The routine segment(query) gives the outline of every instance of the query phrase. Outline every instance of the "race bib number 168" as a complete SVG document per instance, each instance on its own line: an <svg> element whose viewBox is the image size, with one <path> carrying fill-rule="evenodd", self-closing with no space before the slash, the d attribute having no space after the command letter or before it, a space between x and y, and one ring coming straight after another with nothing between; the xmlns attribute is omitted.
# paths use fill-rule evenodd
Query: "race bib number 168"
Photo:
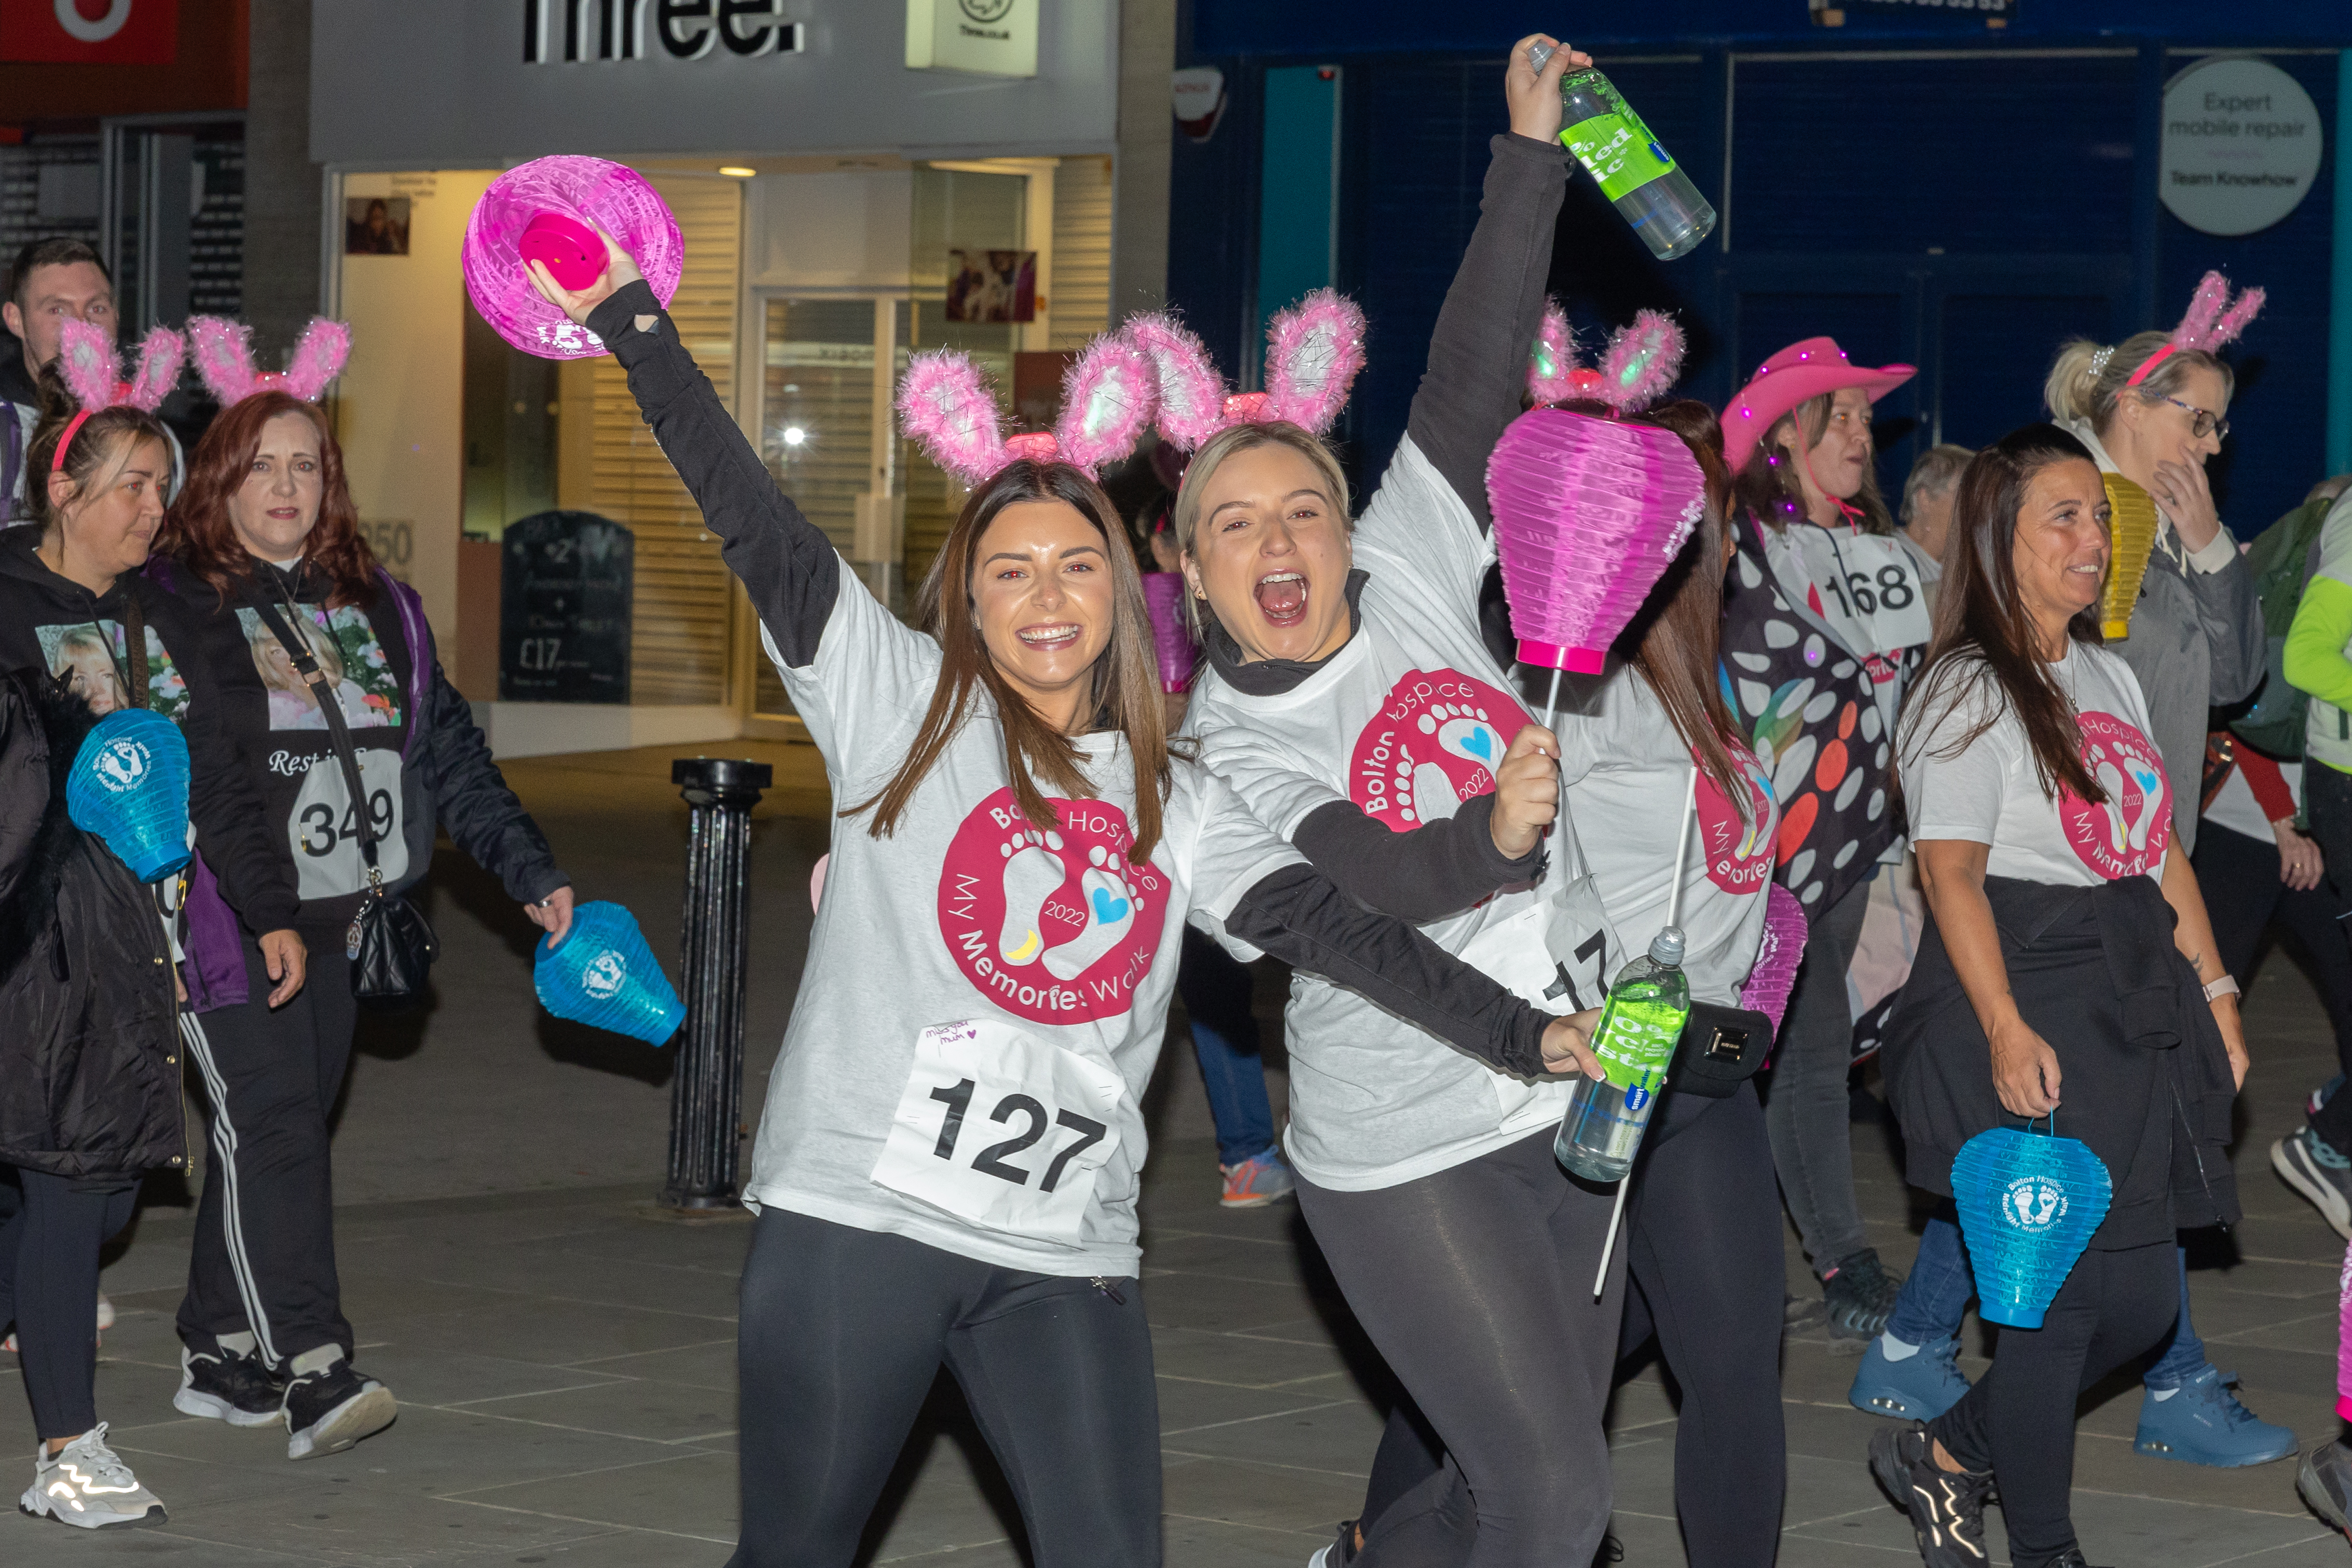
<svg viewBox="0 0 2352 1568"><path fill-rule="evenodd" d="M1037 1241L1076 1247L1098 1172L1118 1147L1118 1117L1126 1081L1108 1066L1023 1035L993 1019L927 1027L919 1037L914 1065L870 1180L986 1228Z"/></svg>

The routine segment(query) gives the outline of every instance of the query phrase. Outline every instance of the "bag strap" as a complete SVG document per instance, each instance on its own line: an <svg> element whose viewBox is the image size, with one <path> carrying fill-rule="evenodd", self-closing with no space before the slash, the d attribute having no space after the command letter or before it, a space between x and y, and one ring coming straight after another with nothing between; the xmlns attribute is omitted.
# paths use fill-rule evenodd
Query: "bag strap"
<svg viewBox="0 0 2352 1568"><path fill-rule="evenodd" d="M422 726L424 710L430 685L430 636L416 593L379 566L376 575L398 609L403 637L408 647L410 666L408 718L403 732L402 757L405 760L410 744Z"/></svg>
<svg viewBox="0 0 2352 1568"><path fill-rule="evenodd" d="M286 649L294 667L309 685L310 696L322 713L343 774L357 828L362 858L369 870L371 883L380 886L377 845L353 744L346 721L329 692L325 676L306 637L299 637L281 614L279 606L248 585L248 597L260 616Z"/></svg>
<svg viewBox="0 0 2352 1568"><path fill-rule="evenodd" d="M134 708L143 709L148 707L150 676L143 615L135 594L126 584L123 589L124 606L121 619L128 668L129 700Z"/></svg>
<svg viewBox="0 0 2352 1568"><path fill-rule="evenodd" d="M25 438L21 416L16 404L0 396L0 417L5 420L5 431L0 434L0 519L13 520L17 514L15 500L17 484L22 471L22 459ZM26 511L30 510L27 497Z"/></svg>

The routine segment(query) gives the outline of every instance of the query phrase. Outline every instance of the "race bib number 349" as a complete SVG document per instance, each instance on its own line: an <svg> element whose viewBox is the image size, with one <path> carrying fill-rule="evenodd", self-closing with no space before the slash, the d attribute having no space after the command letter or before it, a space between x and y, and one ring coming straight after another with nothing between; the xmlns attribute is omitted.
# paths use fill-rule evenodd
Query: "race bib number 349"
<svg viewBox="0 0 2352 1568"><path fill-rule="evenodd" d="M1098 1173L1118 1146L1118 1116L1126 1081L1107 1065L1024 1036L993 1019L927 1027L918 1037L914 1065L870 1180L982 1227L1035 1241L1076 1247Z"/></svg>
<svg viewBox="0 0 2352 1568"><path fill-rule="evenodd" d="M358 821L339 760L331 753L310 764L286 824L298 875L299 895L305 902L361 892L368 884ZM387 887L404 876L408 867L402 811L401 757L397 752L372 747L359 750L358 758L370 824L378 841L379 869Z"/></svg>

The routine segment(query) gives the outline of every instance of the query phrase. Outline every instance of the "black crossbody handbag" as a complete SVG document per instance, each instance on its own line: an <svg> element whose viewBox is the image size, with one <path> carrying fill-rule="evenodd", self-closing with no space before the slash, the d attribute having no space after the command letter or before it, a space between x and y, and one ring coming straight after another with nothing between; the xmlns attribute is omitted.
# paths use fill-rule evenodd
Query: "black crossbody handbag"
<svg viewBox="0 0 2352 1568"><path fill-rule="evenodd" d="M275 605L257 595L252 599L257 613L284 647L297 672L306 680L324 719L344 778L369 882L345 934L352 992L359 1001L392 1008L422 997L438 942L424 915L408 900L385 890L379 868L378 843L353 743L346 720L327 689L325 675L306 640L296 633Z"/></svg>

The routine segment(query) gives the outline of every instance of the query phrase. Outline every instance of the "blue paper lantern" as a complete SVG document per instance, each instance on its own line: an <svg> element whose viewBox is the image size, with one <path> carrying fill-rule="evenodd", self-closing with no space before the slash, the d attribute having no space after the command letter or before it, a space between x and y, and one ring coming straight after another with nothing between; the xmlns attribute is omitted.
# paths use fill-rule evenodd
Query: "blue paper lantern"
<svg viewBox="0 0 2352 1568"><path fill-rule="evenodd" d="M2080 1140L2003 1128L1982 1132L1965 1143L1953 1163L1951 1182L1979 1297L1980 1316L1990 1322L2023 1329L2041 1328L2044 1313L2108 1210L2113 1192L2109 1172L2097 1156Z"/></svg>
<svg viewBox="0 0 2352 1568"><path fill-rule="evenodd" d="M192 858L189 843L189 752L176 725L151 710L127 708L105 716L88 732L74 759L66 789L69 821L100 838L143 883L154 883L179 870Z"/></svg>
<svg viewBox="0 0 2352 1568"><path fill-rule="evenodd" d="M534 971L534 990L548 1011L557 1016L637 1037L655 1047L666 1044L681 1025L687 1012L630 912L617 903L599 900L577 905L566 940L552 948L544 935L538 947Z"/></svg>

